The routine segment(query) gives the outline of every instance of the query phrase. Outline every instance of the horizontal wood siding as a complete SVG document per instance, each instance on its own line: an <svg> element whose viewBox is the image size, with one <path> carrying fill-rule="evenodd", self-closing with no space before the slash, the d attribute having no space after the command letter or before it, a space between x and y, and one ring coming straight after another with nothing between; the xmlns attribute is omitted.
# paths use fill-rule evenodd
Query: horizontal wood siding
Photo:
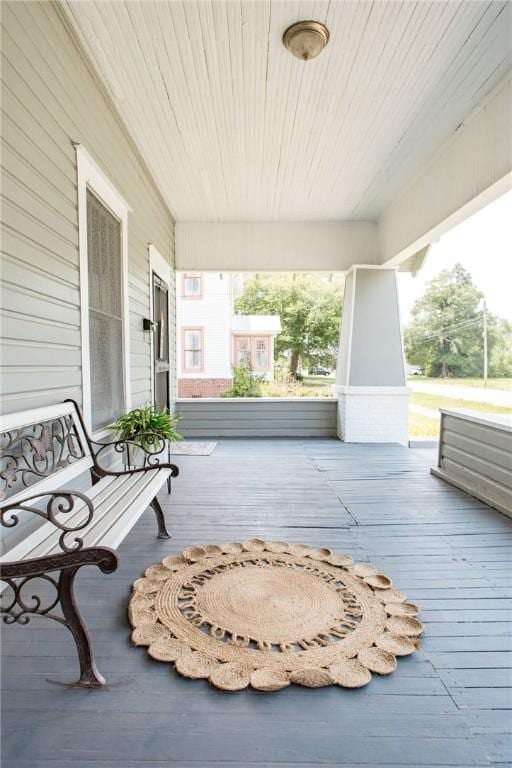
<svg viewBox="0 0 512 768"><path fill-rule="evenodd" d="M186 437L335 437L337 433L337 399L301 399L295 400L275 399L248 400L242 399L220 399L181 399L177 401L177 410L181 417L179 430Z"/></svg>
<svg viewBox="0 0 512 768"><path fill-rule="evenodd" d="M142 318L150 314L148 242L152 242L166 259L174 266L174 221L119 118L95 78L54 3L3 2L2 7L2 135L2 290L0 316L2 337L1 406L4 413L54 403L71 396L81 401L80 303L76 158L73 143L82 143L130 206L128 242L129 254L129 295L132 404L139 404L150 399L150 338L142 329ZM172 399L176 392L173 374Z"/></svg>
<svg viewBox="0 0 512 768"><path fill-rule="evenodd" d="M512 516L512 433L498 425L476 423L470 420L453 415L443 414L441 431L438 468L432 471L506 513Z"/></svg>

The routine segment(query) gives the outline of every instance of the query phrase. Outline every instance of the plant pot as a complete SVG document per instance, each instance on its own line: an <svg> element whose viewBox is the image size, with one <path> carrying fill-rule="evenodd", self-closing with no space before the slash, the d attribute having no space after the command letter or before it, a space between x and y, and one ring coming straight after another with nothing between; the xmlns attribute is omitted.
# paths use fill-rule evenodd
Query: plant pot
<svg viewBox="0 0 512 768"><path fill-rule="evenodd" d="M145 462L146 454L141 447L133 443L124 446L123 453L123 464L127 467L134 468L143 467Z"/></svg>

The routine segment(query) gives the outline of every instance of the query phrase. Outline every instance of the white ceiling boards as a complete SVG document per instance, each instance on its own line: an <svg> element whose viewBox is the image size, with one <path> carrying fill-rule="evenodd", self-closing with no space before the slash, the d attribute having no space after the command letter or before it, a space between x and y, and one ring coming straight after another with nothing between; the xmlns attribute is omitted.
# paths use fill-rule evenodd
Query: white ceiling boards
<svg viewBox="0 0 512 768"><path fill-rule="evenodd" d="M450 137L464 118L511 67L510 4L499 2L280 2L270 1L103 2L66 2L61 5L99 73L177 221L335 221L355 219L372 220L410 183L439 146ZM317 59L304 62L292 56L281 43L285 28L302 19L316 19L329 27L330 41Z"/></svg>

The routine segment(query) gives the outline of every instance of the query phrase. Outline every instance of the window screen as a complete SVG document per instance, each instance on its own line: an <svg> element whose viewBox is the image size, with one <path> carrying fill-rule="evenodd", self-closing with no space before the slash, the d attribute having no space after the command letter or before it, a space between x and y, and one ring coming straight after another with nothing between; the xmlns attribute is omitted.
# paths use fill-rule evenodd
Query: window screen
<svg viewBox="0 0 512 768"><path fill-rule="evenodd" d="M113 421L124 408L123 349L121 237L121 224L99 200L88 189L87 194L87 245L88 267L90 354L91 400L92 428L97 429Z"/></svg>

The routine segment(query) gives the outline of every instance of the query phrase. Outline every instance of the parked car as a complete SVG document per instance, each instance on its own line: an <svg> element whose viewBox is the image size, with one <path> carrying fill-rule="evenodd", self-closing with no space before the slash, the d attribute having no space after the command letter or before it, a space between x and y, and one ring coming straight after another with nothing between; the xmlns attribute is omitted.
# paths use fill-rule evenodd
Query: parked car
<svg viewBox="0 0 512 768"><path fill-rule="evenodd" d="M330 376L332 372L328 369L322 366L317 366L309 370L309 375L316 376Z"/></svg>

